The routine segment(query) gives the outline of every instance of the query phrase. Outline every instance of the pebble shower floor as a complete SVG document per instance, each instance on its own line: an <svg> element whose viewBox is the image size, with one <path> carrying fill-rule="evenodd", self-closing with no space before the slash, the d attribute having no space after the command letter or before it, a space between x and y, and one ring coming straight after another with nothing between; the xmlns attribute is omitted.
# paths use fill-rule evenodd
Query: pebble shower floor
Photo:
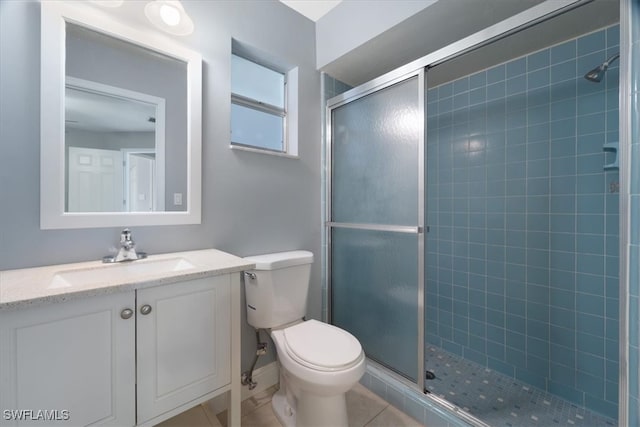
<svg viewBox="0 0 640 427"><path fill-rule="evenodd" d="M515 380L507 376L433 346L427 346L425 368L435 374L435 379L426 381L425 386L432 393L449 401L493 427L513 427L536 426L540 427L557 426L608 427L617 425L616 421L580 407L548 393Z"/></svg>

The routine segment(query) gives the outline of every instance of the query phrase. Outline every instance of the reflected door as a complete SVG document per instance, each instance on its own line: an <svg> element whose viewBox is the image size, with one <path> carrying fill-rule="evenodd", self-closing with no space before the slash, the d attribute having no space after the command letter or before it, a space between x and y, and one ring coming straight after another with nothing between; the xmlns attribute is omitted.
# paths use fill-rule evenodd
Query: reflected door
<svg viewBox="0 0 640 427"><path fill-rule="evenodd" d="M133 212L138 212L153 211L155 203L155 182L154 178L155 174L155 153L126 153L126 172L125 180L126 200L127 210Z"/></svg>
<svg viewBox="0 0 640 427"><path fill-rule="evenodd" d="M79 147L68 147L68 203L67 212L119 212L123 210L123 176L122 155L119 150L108 150Z"/></svg>
<svg viewBox="0 0 640 427"><path fill-rule="evenodd" d="M420 71L383 88L330 107L331 153L329 232L331 311L332 323L354 334L360 341L368 357L387 367L422 387L423 353L423 264L424 238L422 233L424 205L423 185L424 169L424 108L421 94L424 86L424 73Z"/></svg>

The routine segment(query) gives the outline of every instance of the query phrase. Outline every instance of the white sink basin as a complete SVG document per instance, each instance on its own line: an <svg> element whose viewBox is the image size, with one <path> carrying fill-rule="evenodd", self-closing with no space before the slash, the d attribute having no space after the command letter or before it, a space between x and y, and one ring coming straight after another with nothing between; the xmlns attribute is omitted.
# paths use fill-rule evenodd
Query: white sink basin
<svg viewBox="0 0 640 427"><path fill-rule="evenodd" d="M195 268L194 264L183 258L169 258L171 259L153 260L144 260L111 264L95 268L61 271L55 273L47 289L68 288L79 286L86 286L90 284L96 283L132 281L143 279L148 276L155 277L158 275L187 270Z"/></svg>

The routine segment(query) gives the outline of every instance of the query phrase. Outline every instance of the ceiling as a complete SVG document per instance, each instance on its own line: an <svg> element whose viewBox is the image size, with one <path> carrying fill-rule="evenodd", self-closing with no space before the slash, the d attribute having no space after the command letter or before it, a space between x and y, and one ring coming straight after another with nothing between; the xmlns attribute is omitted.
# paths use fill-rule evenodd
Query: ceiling
<svg viewBox="0 0 640 427"><path fill-rule="evenodd" d="M65 118L67 129L71 128L96 132L155 132L156 106L135 100L81 89L72 88L67 86L65 93Z"/></svg>
<svg viewBox="0 0 640 427"><path fill-rule="evenodd" d="M343 0L280 0L281 2L315 22L340 3Z"/></svg>
<svg viewBox="0 0 640 427"><path fill-rule="evenodd" d="M441 0L416 14L323 67L322 71L352 86L356 86L386 73L519 13L544 1L540 0ZM431 83L438 83L488 67L614 23L619 20L619 0L596 0L547 23L542 23L499 42L493 43L474 55L466 55L466 60L439 66L441 73ZM372 2L362 1L363 7Z"/></svg>

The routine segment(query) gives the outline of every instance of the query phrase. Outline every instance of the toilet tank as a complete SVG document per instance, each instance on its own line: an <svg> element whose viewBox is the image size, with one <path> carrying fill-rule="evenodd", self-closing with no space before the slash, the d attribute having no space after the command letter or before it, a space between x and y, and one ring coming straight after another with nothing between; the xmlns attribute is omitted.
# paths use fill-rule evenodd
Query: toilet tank
<svg viewBox="0 0 640 427"><path fill-rule="evenodd" d="M311 264L313 263L313 253L306 251L291 251L246 257L245 259L256 264L255 268L245 272L244 277L248 323L255 328L268 329L284 325L303 318L306 313Z"/></svg>

